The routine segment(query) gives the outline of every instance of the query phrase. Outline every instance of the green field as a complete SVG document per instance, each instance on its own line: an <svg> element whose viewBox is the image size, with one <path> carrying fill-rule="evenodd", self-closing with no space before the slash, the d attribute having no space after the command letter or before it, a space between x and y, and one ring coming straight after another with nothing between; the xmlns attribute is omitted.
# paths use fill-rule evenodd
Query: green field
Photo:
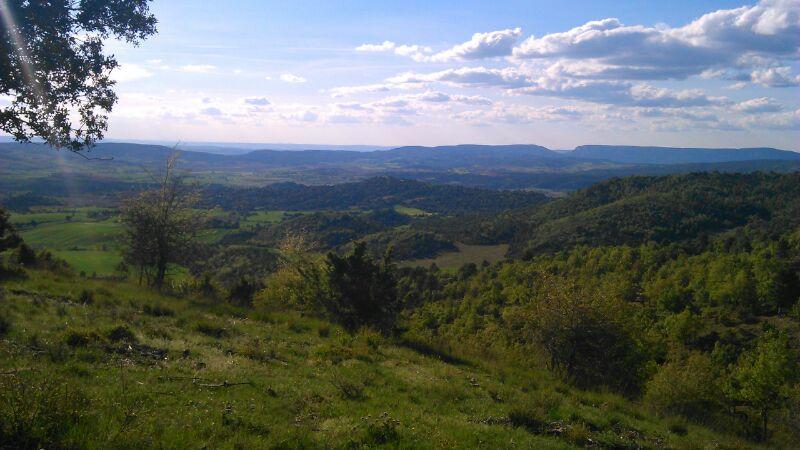
<svg viewBox="0 0 800 450"><path fill-rule="evenodd" d="M412 217L422 217L432 215L432 213L427 212L423 210L416 208L399 205L396 205L394 208L396 212Z"/></svg>
<svg viewBox="0 0 800 450"><path fill-rule="evenodd" d="M255 211L242 220L240 222L240 227L255 226L261 224L270 224L282 221L286 213L285 211Z"/></svg>
<svg viewBox="0 0 800 450"><path fill-rule="evenodd" d="M507 252L509 248L509 244L491 245L469 245L457 243L459 251L444 253L435 258L412 260L402 262L400 265L404 267L410 267L421 266L426 267L434 263L441 268L449 269L458 268L468 263L472 263L479 265L485 261L492 263L504 260Z"/></svg>
<svg viewBox="0 0 800 450"><path fill-rule="evenodd" d="M52 253L66 261L77 272L82 272L88 275L108 276L114 274L116 266L123 260L120 252L96 250L52 250Z"/></svg>
<svg viewBox="0 0 800 450"><path fill-rule="evenodd" d="M100 249L104 246L109 247L118 247L123 234L123 228L121 224L113 219L97 222L70 222L48 223L20 233L26 242L34 246L40 246L55 250L74 249Z"/></svg>

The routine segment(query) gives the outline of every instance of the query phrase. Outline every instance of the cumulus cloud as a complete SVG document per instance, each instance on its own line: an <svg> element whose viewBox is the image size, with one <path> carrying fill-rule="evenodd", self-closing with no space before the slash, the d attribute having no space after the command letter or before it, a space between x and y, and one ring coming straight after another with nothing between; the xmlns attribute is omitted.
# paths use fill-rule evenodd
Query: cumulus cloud
<svg viewBox="0 0 800 450"><path fill-rule="evenodd" d="M494 123L505 124L527 124L539 122L557 122L571 120L579 120L589 113L589 111L575 107L534 107L519 105L507 105L499 104L489 110L471 110L457 113L452 115L454 119L468 122L470 125L479 126L489 125Z"/></svg>
<svg viewBox="0 0 800 450"><path fill-rule="evenodd" d="M364 44L354 49L360 52L383 53L393 53L397 55L409 57L418 62L442 62L454 60L476 60L508 56L511 55L514 46L522 34L521 28L515 28L481 33L475 33L469 41L457 45L447 50L431 55L432 51L431 47L416 45L400 45L388 40L378 44Z"/></svg>
<svg viewBox="0 0 800 450"><path fill-rule="evenodd" d="M510 88L519 88L531 85L527 76L515 68L494 69L494 68L478 67L466 67L455 69L450 69L426 74L410 72L404 73L388 79L389 83L400 84L416 83L417 84L439 82L457 85L463 85Z"/></svg>
<svg viewBox="0 0 800 450"><path fill-rule="evenodd" d="M753 71L750 76L751 82L759 84L769 87L795 87L800 86L800 76L792 76L790 67L779 67L775 68L767 68Z"/></svg>
<svg viewBox="0 0 800 450"><path fill-rule="evenodd" d="M355 48L355 50L359 52L380 53L393 53L397 55L409 57L417 61L424 61L428 59L427 54L431 53L432 49L429 47L417 45L400 45L390 41L385 41L380 44L364 44Z"/></svg>
<svg viewBox="0 0 800 450"><path fill-rule="evenodd" d="M774 99L766 97L760 97L744 101L735 106L735 110L745 113L752 113L779 112L784 107Z"/></svg>
<svg viewBox="0 0 800 450"><path fill-rule="evenodd" d="M796 59L800 45L800 3L796 0L764 0L754 6L711 12L680 28L629 26L614 18L593 21L567 31L527 39L513 50L514 57L521 60L532 59L579 60L592 65L591 70L578 73L577 66L564 65L566 71L574 70L576 76L599 78L652 79L684 79L692 75L709 74L712 70L785 58Z"/></svg>
<svg viewBox="0 0 800 450"><path fill-rule="evenodd" d="M756 115L749 117L746 121L747 125L753 128L760 129L766 129L783 131L786 130L800 130L800 109L783 113Z"/></svg>
<svg viewBox="0 0 800 450"><path fill-rule="evenodd" d="M280 80L284 82L291 83L304 83L308 81L304 78L290 73L285 73L281 75L280 76Z"/></svg>
<svg viewBox="0 0 800 450"><path fill-rule="evenodd" d="M448 50L433 55L429 60L433 61L466 60L476 60L490 58L501 57L510 55L515 44L522 34L521 28L514 28L484 33L475 33L470 40L461 44L455 46Z"/></svg>

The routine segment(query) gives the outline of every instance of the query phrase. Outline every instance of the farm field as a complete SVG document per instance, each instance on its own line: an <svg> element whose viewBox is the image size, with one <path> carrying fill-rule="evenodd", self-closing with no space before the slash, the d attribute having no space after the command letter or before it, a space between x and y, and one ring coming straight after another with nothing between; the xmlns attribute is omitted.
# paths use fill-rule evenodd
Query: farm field
<svg viewBox="0 0 800 450"><path fill-rule="evenodd" d="M404 261L399 264L403 267L428 266L435 263L439 268L448 269L457 269L465 264L472 263L479 265L486 261L490 263L495 263L503 260L509 248L509 244L489 245L468 245L460 243L455 243L460 251L443 253L435 258L412 260Z"/></svg>

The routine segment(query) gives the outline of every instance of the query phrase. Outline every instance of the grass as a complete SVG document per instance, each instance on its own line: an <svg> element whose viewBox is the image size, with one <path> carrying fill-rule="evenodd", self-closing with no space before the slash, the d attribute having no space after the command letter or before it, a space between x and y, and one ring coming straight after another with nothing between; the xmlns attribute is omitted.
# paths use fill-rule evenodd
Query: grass
<svg viewBox="0 0 800 450"><path fill-rule="evenodd" d="M457 243L458 251L444 253L435 258L422 259L405 261L399 265L406 267L424 266L426 267L434 263L441 268L459 268L465 264L472 263L479 265L485 261L492 263L504 260L509 247L509 244L503 244L490 246L486 245L469 245Z"/></svg>
<svg viewBox="0 0 800 450"><path fill-rule="evenodd" d="M420 217L429 216L433 214L423 210L416 208L399 205L396 205L394 208L396 212L412 217Z"/></svg>
<svg viewBox="0 0 800 450"><path fill-rule="evenodd" d="M255 211L249 215L240 222L240 227L244 228L244 227L248 226L252 227L261 224L270 224L282 221L286 213L285 211Z"/></svg>
<svg viewBox="0 0 800 450"><path fill-rule="evenodd" d="M95 274L99 276L106 276L114 274L117 266L122 260L120 252L96 250L53 250L52 253L68 262L74 269L78 273L83 272L88 275Z"/></svg>
<svg viewBox="0 0 800 450"><path fill-rule="evenodd" d="M45 224L29 230L25 230L20 233L25 241L30 245L46 247L57 250L77 248L82 249L98 249L105 245L109 247L116 247L123 234L123 226L115 220L106 220L95 222L65 222Z"/></svg>
<svg viewBox="0 0 800 450"><path fill-rule="evenodd" d="M351 335L332 324L291 312L256 312L198 298L168 297L127 282L87 280L33 271L28 278L5 281L0 292L0 315L9 324L0 344L0 372L12 374L0 377L0 427L5 427L3 418L22 410L31 413L21 423L13 422L30 447L64 448L303 448L575 448L587 445L610 448L742 448L753 446L696 426L676 428L617 395L578 391L562 384L545 371L498 364L484 365L452 358L449 363L433 352L419 352L367 330Z"/></svg>

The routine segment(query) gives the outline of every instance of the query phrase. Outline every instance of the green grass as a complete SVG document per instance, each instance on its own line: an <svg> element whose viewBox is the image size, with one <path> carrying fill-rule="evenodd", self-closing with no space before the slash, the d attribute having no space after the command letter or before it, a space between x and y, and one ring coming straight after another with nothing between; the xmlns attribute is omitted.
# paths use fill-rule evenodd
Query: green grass
<svg viewBox="0 0 800 450"><path fill-rule="evenodd" d="M260 224L270 224L282 221L286 213L285 211L256 211L240 221L240 227L253 226Z"/></svg>
<svg viewBox="0 0 800 450"><path fill-rule="evenodd" d="M396 212L412 217L420 217L432 215L432 213L416 208L399 205L396 205L394 208Z"/></svg>
<svg viewBox="0 0 800 450"><path fill-rule="evenodd" d="M114 275L116 266L123 260L119 252L96 250L52 250L51 252L60 258L65 260L78 273L83 272L88 275L95 274L99 276L103 276Z"/></svg>
<svg viewBox="0 0 800 450"><path fill-rule="evenodd" d="M25 230L20 233L27 243L34 246L41 246L57 250L78 248L83 249L98 249L105 245L109 247L117 247L123 234L123 226L114 219L96 222L64 222L44 224L29 230Z"/></svg>
<svg viewBox="0 0 800 450"><path fill-rule="evenodd" d="M378 448L576 448L594 442L597 447L743 448L749 445L693 425L675 434L667 424L619 396L569 389L545 371L440 357L435 352L415 350L367 331L351 335L328 323L290 312L259 313L201 299L168 297L126 282L86 280L33 271L26 280L5 281L0 298L0 314L10 325L0 344L0 372L17 372L0 380L7 395L21 394L17 407L33 413L55 408L44 420L62 420L72 424L47 447L108 448ZM28 397L20 389L38 389L39 396ZM0 414L8 414L11 406L0 403ZM61 396L71 394L56 402L47 399Z"/></svg>
<svg viewBox="0 0 800 450"><path fill-rule="evenodd" d="M434 263L441 268L459 268L465 264L472 263L479 265L484 261L493 263L504 260L509 247L509 244L503 244L490 246L480 245L469 245L457 243L459 251L455 252L449 252L442 254L435 258L404 261L400 265L406 267L422 266L426 267Z"/></svg>

